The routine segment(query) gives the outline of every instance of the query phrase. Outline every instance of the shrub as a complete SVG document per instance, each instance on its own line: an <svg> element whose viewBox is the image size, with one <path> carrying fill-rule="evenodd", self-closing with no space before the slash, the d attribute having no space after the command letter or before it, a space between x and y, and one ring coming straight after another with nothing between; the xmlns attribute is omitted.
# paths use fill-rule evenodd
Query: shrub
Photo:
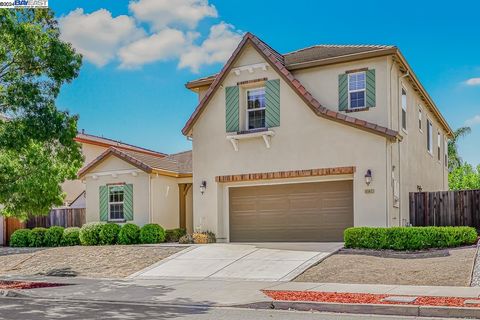
<svg viewBox="0 0 480 320"><path fill-rule="evenodd" d="M127 245L132 244L138 244L139 242L140 232L140 228L136 225L132 223L127 223L122 226L122 227L119 234L118 241L119 244Z"/></svg>
<svg viewBox="0 0 480 320"><path fill-rule="evenodd" d="M100 241L100 232L102 229L103 223L99 222L92 222L90 223L84 224L80 230L79 235L80 243L83 245L89 245L91 246L98 245Z"/></svg>
<svg viewBox="0 0 480 320"><path fill-rule="evenodd" d="M207 236L207 243L216 243L216 237L214 233L210 231L206 231L201 233Z"/></svg>
<svg viewBox="0 0 480 320"><path fill-rule="evenodd" d="M44 242L45 234L47 230L47 229L42 227L32 228L29 239L29 246L32 247L42 247L45 245Z"/></svg>
<svg viewBox="0 0 480 320"><path fill-rule="evenodd" d="M31 230L29 229L19 229L15 231L14 231L10 238L10 246L13 247L27 247L29 246Z"/></svg>
<svg viewBox="0 0 480 320"><path fill-rule="evenodd" d="M180 236L179 243L182 244L193 244L194 242L193 236L189 234L187 234L185 235L181 237Z"/></svg>
<svg viewBox="0 0 480 320"><path fill-rule="evenodd" d="M121 228L118 224L112 223L108 223L103 225L102 226L99 235L99 244L106 245L113 245L117 243L118 241L118 236L121 229Z"/></svg>
<svg viewBox="0 0 480 320"><path fill-rule="evenodd" d="M80 235L79 237L80 232L80 228L76 227L72 227L64 229L62 240L62 246L73 246L80 245Z"/></svg>
<svg viewBox="0 0 480 320"><path fill-rule="evenodd" d="M160 243L165 241L165 232L163 228L159 225L157 224L146 224L141 228L140 233L140 242L144 244L151 244Z"/></svg>
<svg viewBox="0 0 480 320"><path fill-rule="evenodd" d="M178 228L174 229L166 230L165 233L166 234L165 239L166 242L178 242L180 238L186 235L186 229L182 228Z"/></svg>
<svg viewBox="0 0 480 320"><path fill-rule="evenodd" d="M60 226L52 226L46 230L44 240L44 245L48 247L57 247L61 245L64 231L64 228Z"/></svg>
<svg viewBox="0 0 480 320"><path fill-rule="evenodd" d="M453 247L472 244L476 242L478 236L476 230L470 227L401 227L383 228L363 227L347 228L344 233L345 248L357 248L381 250L383 249L400 250L418 250L430 248L440 248Z"/></svg>
<svg viewBox="0 0 480 320"><path fill-rule="evenodd" d="M193 236L193 243L198 244L207 244L208 242L208 236L206 234L202 233L193 233L192 238Z"/></svg>

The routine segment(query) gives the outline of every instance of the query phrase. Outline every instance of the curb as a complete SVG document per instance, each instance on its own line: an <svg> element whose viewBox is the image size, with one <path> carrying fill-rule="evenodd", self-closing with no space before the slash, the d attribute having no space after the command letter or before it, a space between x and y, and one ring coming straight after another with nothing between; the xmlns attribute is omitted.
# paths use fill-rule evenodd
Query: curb
<svg viewBox="0 0 480 320"><path fill-rule="evenodd" d="M0 290L0 297L17 298L19 298L30 297L30 296L23 294L15 290Z"/></svg>
<svg viewBox="0 0 480 320"><path fill-rule="evenodd" d="M443 307L435 306L394 305L370 304L358 304L314 302L278 301L261 302L244 305L240 305L234 306L242 308L263 309L292 310L301 311L313 311L339 313L360 314L390 315L399 316L430 317L442 317L480 319L480 308Z"/></svg>

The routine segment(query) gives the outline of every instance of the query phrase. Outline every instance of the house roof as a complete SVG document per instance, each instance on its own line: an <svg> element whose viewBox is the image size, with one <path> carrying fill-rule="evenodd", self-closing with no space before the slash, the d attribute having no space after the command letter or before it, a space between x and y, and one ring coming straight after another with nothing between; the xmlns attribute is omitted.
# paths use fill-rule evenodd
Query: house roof
<svg viewBox="0 0 480 320"><path fill-rule="evenodd" d="M183 128L182 132L185 136L189 134L194 124L226 76L239 55L247 44L251 44L257 51L283 79L317 116L331 120L386 137L392 140L399 138L398 132L376 124L345 115L323 107L301 83L299 80L294 77L286 67L283 56L266 44L253 34L247 33L220 72L215 78L209 87L205 95Z"/></svg>
<svg viewBox="0 0 480 320"><path fill-rule="evenodd" d="M102 137L84 133L82 132L77 134L76 138L74 140L78 142L106 147L114 147L118 149L134 151L159 157L165 157L169 155L167 154L148 149L140 147L125 143L120 141Z"/></svg>
<svg viewBox="0 0 480 320"><path fill-rule="evenodd" d="M78 176L82 177L110 156L115 156L148 173L157 173L163 175L178 177L191 176L192 172L192 152L190 151L169 155L164 157L160 157L136 151L117 148L118 147L109 147L109 148L79 171Z"/></svg>
<svg viewBox="0 0 480 320"><path fill-rule="evenodd" d="M445 129L449 137L453 137L453 132L445 119L417 77L400 51L396 46L388 45L332 45L325 44L308 47L281 55L278 53L275 54L282 63L286 69L291 70L301 69L311 67L351 61L382 56L393 55L395 60L400 66L402 72L408 72L415 90L419 92L423 100ZM211 86L220 73L206 77L190 81L185 85L188 89L195 90L201 87ZM247 33L245 36L255 37L254 35ZM265 46L274 51L264 43L262 42ZM279 56L283 57L280 60Z"/></svg>

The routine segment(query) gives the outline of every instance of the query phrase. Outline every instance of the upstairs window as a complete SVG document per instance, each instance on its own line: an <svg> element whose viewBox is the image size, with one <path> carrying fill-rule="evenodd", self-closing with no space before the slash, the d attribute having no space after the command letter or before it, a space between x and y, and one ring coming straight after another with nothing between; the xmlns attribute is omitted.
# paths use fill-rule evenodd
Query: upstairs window
<svg viewBox="0 0 480 320"><path fill-rule="evenodd" d="M441 134L438 130L437 135L437 159L440 163L441 159Z"/></svg>
<svg viewBox="0 0 480 320"><path fill-rule="evenodd" d="M430 120L427 120L427 151L432 154L433 152L432 147L433 149L433 131L432 124Z"/></svg>
<svg viewBox="0 0 480 320"><path fill-rule="evenodd" d="M366 107L366 76L365 72L358 72L354 73L348 74L348 83L349 105L349 109L357 109Z"/></svg>
<svg viewBox="0 0 480 320"><path fill-rule="evenodd" d="M265 128L265 87L252 89L246 91L247 97L247 130L257 129L261 128Z"/></svg>
<svg viewBox="0 0 480 320"><path fill-rule="evenodd" d="M444 141L444 162L445 168L448 168L448 141L446 138Z"/></svg>
<svg viewBox="0 0 480 320"><path fill-rule="evenodd" d="M402 127L405 131L407 128L407 93L405 89L403 88L402 87L401 98L401 102L402 112L401 119L402 123Z"/></svg>
<svg viewBox="0 0 480 320"><path fill-rule="evenodd" d="M423 123L422 125L423 119L423 114L421 106L419 106L418 122L419 126L419 129L422 133L423 131Z"/></svg>
<svg viewBox="0 0 480 320"><path fill-rule="evenodd" d="M109 220L124 220L124 185L113 185L109 187Z"/></svg>

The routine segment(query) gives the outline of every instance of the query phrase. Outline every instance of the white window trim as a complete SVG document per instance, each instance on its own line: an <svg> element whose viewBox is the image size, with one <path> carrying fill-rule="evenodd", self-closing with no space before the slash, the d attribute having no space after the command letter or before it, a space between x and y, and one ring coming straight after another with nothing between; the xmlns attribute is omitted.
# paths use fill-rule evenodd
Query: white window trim
<svg viewBox="0 0 480 320"><path fill-rule="evenodd" d="M444 163L445 161L444 165L447 170L448 168L448 140L446 137L444 140Z"/></svg>
<svg viewBox="0 0 480 320"><path fill-rule="evenodd" d="M402 111L405 110L405 129L403 126L403 111L401 114L401 120L400 118L401 123L401 127L403 132L408 133L408 129L407 131L408 125L408 91L402 82L400 92L400 106ZM405 91L405 96L406 98L405 108L403 108L403 91Z"/></svg>
<svg viewBox="0 0 480 320"><path fill-rule="evenodd" d="M112 219L111 216L111 204L120 204L124 205L124 201L120 202L110 202L110 189L113 187L117 187L121 186L123 189L123 193L125 186L123 185L108 185L108 221L115 222L122 222L126 220L124 219ZM125 197L125 193L124 192L123 197ZM125 214L123 211L123 215L125 216Z"/></svg>
<svg viewBox="0 0 480 320"><path fill-rule="evenodd" d="M440 130L437 130L437 159L440 164L442 161L441 143L442 137Z"/></svg>
<svg viewBox="0 0 480 320"><path fill-rule="evenodd" d="M433 124L431 120L427 117L427 129L426 127L427 133L427 137L429 138L427 146L427 152L433 157ZM429 150L428 148L429 146L430 148Z"/></svg>
<svg viewBox="0 0 480 320"><path fill-rule="evenodd" d="M367 108L366 101L367 100L366 91L367 84L366 83L366 72L364 71L361 71L357 72L347 73L347 84L348 104L348 110L360 110L365 109ZM365 87L364 89L350 90L350 76L352 75L359 74L363 74L361 73L365 74ZM354 93L357 92L364 92L364 101L365 105L361 107L356 107L352 108L351 105L351 100L350 93Z"/></svg>
<svg viewBox="0 0 480 320"><path fill-rule="evenodd" d="M423 121L424 115L423 117L424 113L423 108L420 104L418 107L419 111L418 118L419 126L419 130L423 135Z"/></svg>
<svg viewBox="0 0 480 320"><path fill-rule="evenodd" d="M245 128L246 131L261 129L262 128L249 129L249 112L253 111L266 110L266 104L264 108L262 108L248 109L248 92L251 91L263 89L264 89L264 92L266 88L265 86L261 86L259 87L255 87L249 88L245 90L245 107L246 111ZM265 128L266 126L266 113L265 115Z"/></svg>

